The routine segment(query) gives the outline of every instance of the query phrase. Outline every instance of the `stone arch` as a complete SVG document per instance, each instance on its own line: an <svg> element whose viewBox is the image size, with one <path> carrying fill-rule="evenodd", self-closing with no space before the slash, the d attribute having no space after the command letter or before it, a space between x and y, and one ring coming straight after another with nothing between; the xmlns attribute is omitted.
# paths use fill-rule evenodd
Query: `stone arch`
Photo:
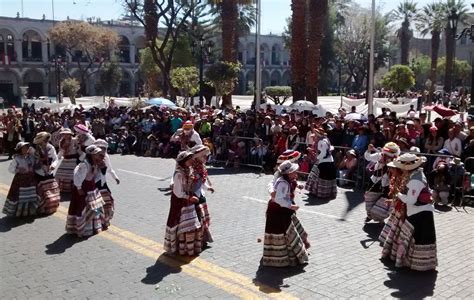
<svg viewBox="0 0 474 300"><path fill-rule="evenodd" d="M129 39L125 36L124 35L120 35L119 37L118 48L118 58L120 62L125 63L130 63L130 43Z"/></svg>
<svg viewBox="0 0 474 300"><path fill-rule="evenodd" d="M274 44L272 47L271 60L271 64L274 65L279 65L282 63L281 50L281 46L278 44Z"/></svg>
<svg viewBox="0 0 474 300"><path fill-rule="evenodd" d="M41 96L45 95L46 90L45 92L44 86L46 82L46 79L44 74L40 69L36 69L32 68L34 69L27 69L23 75L23 86L27 86L28 88L27 97L30 98L37 98Z"/></svg>
<svg viewBox="0 0 474 300"><path fill-rule="evenodd" d="M42 47L44 41L47 41L40 32L34 29L28 29L23 31L22 36L22 57L23 61L32 61L37 62L42 61L43 50Z"/></svg>
<svg viewBox="0 0 474 300"><path fill-rule="evenodd" d="M21 84L21 77L18 71L14 69L5 69L0 72L0 96L4 99L6 104L15 104L19 103L19 98L20 94L19 91L19 87Z"/></svg>
<svg viewBox="0 0 474 300"><path fill-rule="evenodd" d="M263 70L262 73L262 91L265 87L270 86L270 75L269 71L265 70Z"/></svg>
<svg viewBox="0 0 474 300"><path fill-rule="evenodd" d="M246 75L245 86L245 92L246 92L252 89L253 90L255 90L255 73L252 71L248 71Z"/></svg>
<svg viewBox="0 0 474 300"><path fill-rule="evenodd" d="M288 70L284 72L283 73L281 80L281 85L286 86L290 86L291 84L291 78L290 73Z"/></svg>
<svg viewBox="0 0 474 300"><path fill-rule="evenodd" d="M255 45L253 42L249 42L248 44L247 42L246 49L247 59L246 63L249 64L255 64Z"/></svg>
<svg viewBox="0 0 474 300"><path fill-rule="evenodd" d="M3 27L1 28L0 29L0 61L2 61L6 59L6 58L10 61L8 62L13 62L17 60L17 50L19 50L15 48L15 40L16 40L18 35L17 35L15 31L9 28Z"/></svg>
<svg viewBox="0 0 474 300"><path fill-rule="evenodd" d="M122 76L121 81L119 84L119 96L122 97L126 97L134 94L132 90L132 86L134 76L133 75L130 71L126 69L122 69Z"/></svg>
<svg viewBox="0 0 474 300"><path fill-rule="evenodd" d="M261 53L261 60L263 65L269 65L271 61L271 50L268 44L262 42L260 51Z"/></svg>
<svg viewBox="0 0 474 300"><path fill-rule="evenodd" d="M270 84L272 86L277 86L281 85L281 74L279 70L275 70L271 73Z"/></svg>
<svg viewBox="0 0 474 300"><path fill-rule="evenodd" d="M145 48L146 48L146 37L142 35L137 37L136 37L134 41L135 45L135 62L138 63L140 62L140 51Z"/></svg>

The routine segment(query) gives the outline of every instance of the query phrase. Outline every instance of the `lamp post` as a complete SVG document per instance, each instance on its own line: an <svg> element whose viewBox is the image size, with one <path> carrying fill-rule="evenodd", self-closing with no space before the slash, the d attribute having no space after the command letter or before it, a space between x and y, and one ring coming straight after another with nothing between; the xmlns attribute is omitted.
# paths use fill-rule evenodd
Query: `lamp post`
<svg viewBox="0 0 474 300"><path fill-rule="evenodd" d="M471 67L471 90L469 114L473 114L474 112L474 99L473 95L474 85L474 55L471 55L470 59ZM464 37L469 38L474 44L474 24L471 24L471 26L463 29L463 30L459 35L455 35L455 39L458 40Z"/></svg>
<svg viewBox="0 0 474 300"><path fill-rule="evenodd" d="M453 46L453 66L452 75L451 86L449 87L450 91L453 91L455 86L455 81L454 72L455 68L456 48L456 43L457 37L456 39L458 21L459 17L455 10L453 8L448 16L448 22L450 27L452 31L452 36L454 41Z"/></svg>
<svg viewBox="0 0 474 300"><path fill-rule="evenodd" d="M60 74L61 76L61 71L64 67L64 63L61 56L57 55L52 55L49 63L45 64L45 68L47 75L49 72L49 68L54 68L55 73L56 77L56 85L57 89L56 96L57 103L62 103L61 92L61 81ZM50 83L48 78L48 84L49 94L50 92Z"/></svg>
<svg viewBox="0 0 474 300"><path fill-rule="evenodd" d="M204 102L203 87L204 83L203 76L204 66L204 62L211 53L212 49L214 46L214 42L211 40L205 41L204 34L200 34L197 40L192 40L192 51L193 55L197 55L199 67L199 103L200 107L204 107Z"/></svg>

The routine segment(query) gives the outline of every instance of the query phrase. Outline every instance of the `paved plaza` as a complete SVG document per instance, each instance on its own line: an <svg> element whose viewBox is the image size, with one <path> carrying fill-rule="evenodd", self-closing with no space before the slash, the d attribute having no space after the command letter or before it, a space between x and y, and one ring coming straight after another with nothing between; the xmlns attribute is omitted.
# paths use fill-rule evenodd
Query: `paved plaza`
<svg viewBox="0 0 474 300"><path fill-rule="evenodd" d="M416 272L403 269L395 269L392 263L379 261L381 248L376 238L382 227L374 222L364 226L365 211L362 193L340 188L336 201L322 202L309 198L303 191L297 194L297 202L301 207L297 213L311 240L310 263L304 267L282 269L263 267L259 263L262 254L266 204L268 197L266 186L273 176L254 173L250 170L210 168L209 172L216 192L207 195L212 219L211 230L215 241L198 258L188 259L164 255L162 246L169 207L169 192L160 190L167 187L174 168L174 160L113 155L111 160L121 180L120 186L109 180L116 205L112 226L106 231L84 240L65 234L65 220L69 203L65 198L55 216L24 220L6 218L2 213L0 220L0 269L2 273L0 288L2 299L129 299L254 298L298 298L302 299L341 298L373 299L390 298L474 298L474 208L456 209L435 213L439 266L435 272ZM13 175L7 172L9 163L4 156L0 158L0 197L3 204Z"/></svg>

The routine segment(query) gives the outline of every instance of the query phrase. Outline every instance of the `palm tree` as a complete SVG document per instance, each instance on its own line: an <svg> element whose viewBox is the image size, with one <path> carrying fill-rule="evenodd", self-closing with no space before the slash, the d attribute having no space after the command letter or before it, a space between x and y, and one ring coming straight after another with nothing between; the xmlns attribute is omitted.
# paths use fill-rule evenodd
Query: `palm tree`
<svg viewBox="0 0 474 300"><path fill-rule="evenodd" d="M450 24L449 20L446 20L445 26L446 59L445 74L444 91L451 91L453 84L453 72L454 66L455 52L456 34ZM449 19L450 17L455 19L460 25L466 22L468 10L463 0L447 0L447 2L443 5L444 9L445 17Z"/></svg>
<svg viewBox="0 0 474 300"><path fill-rule="evenodd" d="M294 101L304 99L305 95L305 68L306 62L305 58L306 48L306 0L292 0L291 8L292 12L291 39L290 59L291 65L291 75L292 93Z"/></svg>
<svg viewBox="0 0 474 300"><path fill-rule="evenodd" d="M322 42L326 18L329 10L328 4L328 0L310 0L308 7L308 30L307 39L306 62L306 99L316 104L317 102L319 71L321 52L321 40Z"/></svg>
<svg viewBox="0 0 474 300"><path fill-rule="evenodd" d="M411 24L414 19L416 15L416 4L412 1L405 0L404 2L400 3L396 10L392 12L394 18L403 20L400 28L397 33L400 40L401 54L401 65L409 65L409 46L410 40L413 35L411 28Z"/></svg>
<svg viewBox="0 0 474 300"><path fill-rule="evenodd" d="M249 5L253 3L253 0L210 0L211 4L217 5L220 10L220 12L222 23L222 60L232 62L237 62L237 55L238 51L236 48L236 44L235 42L238 38L237 31L238 33L239 19L239 5ZM223 101L222 106L232 107L232 100L230 95L223 97Z"/></svg>
<svg viewBox="0 0 474 300"><path fill-rule="evenodd" d="M418 31L424 36L431 33L431 65L430 78L431 84L429 93L429 102L431 103L437 80L437 71L438 59L440 44L441 33L445 26L445 22L446 18L444 8L442 3L438 2L439 3L434 3L425 5L420 13L416 17L417 24L416 25Z"/></svg>

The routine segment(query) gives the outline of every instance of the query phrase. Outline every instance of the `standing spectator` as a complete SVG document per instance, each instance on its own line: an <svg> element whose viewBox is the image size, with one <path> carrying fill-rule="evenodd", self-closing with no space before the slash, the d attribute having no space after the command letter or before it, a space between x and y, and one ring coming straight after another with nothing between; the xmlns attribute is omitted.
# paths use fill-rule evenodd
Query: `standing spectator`
<svg viewBox="0 0 474 300"><path fill-rule="evenodd" d="M453 128L450 128L448 132L448 139L446 140L444 144L444 148L446 148L451 155L458 157L460 157L462 152L462 145L461 140L457 137Z"/></svg>
<svg viewBox="0 0 474 300"><path fill-rule="evenodd" d="M273 137L272 126L272 122L271 117L267 115L268 116L265 116L263 124L260 127L257 132L257 134L264 142L271 141L272 141Z"/></svg>
<svg viewBox="0 0 474 300"><path fill-rule="evenodd" d="M21 134L25 142L31 143L33 139L33 137L35 133L35 123L32 114L28 113L25 113L22 118L21 123L22 130Z"/></svg>
<svg viewBox="0 0 474 300"><path fill-rule="evenodd" d="M369 143L367 132L367 127L365 126L361 126L358 130L358 135L356 135L351 146L351 148L355 150L357 154L361 154L365 152Z"/></svg>
<svg viewBox="0 0 474 300"><path fill-rule="evenodd" d="M171 134L173 134L180 128L181 128L183 121L180 114L179 114L177 110L173 112L173 119L172 117L170 121L171 127Z"/></svg>

